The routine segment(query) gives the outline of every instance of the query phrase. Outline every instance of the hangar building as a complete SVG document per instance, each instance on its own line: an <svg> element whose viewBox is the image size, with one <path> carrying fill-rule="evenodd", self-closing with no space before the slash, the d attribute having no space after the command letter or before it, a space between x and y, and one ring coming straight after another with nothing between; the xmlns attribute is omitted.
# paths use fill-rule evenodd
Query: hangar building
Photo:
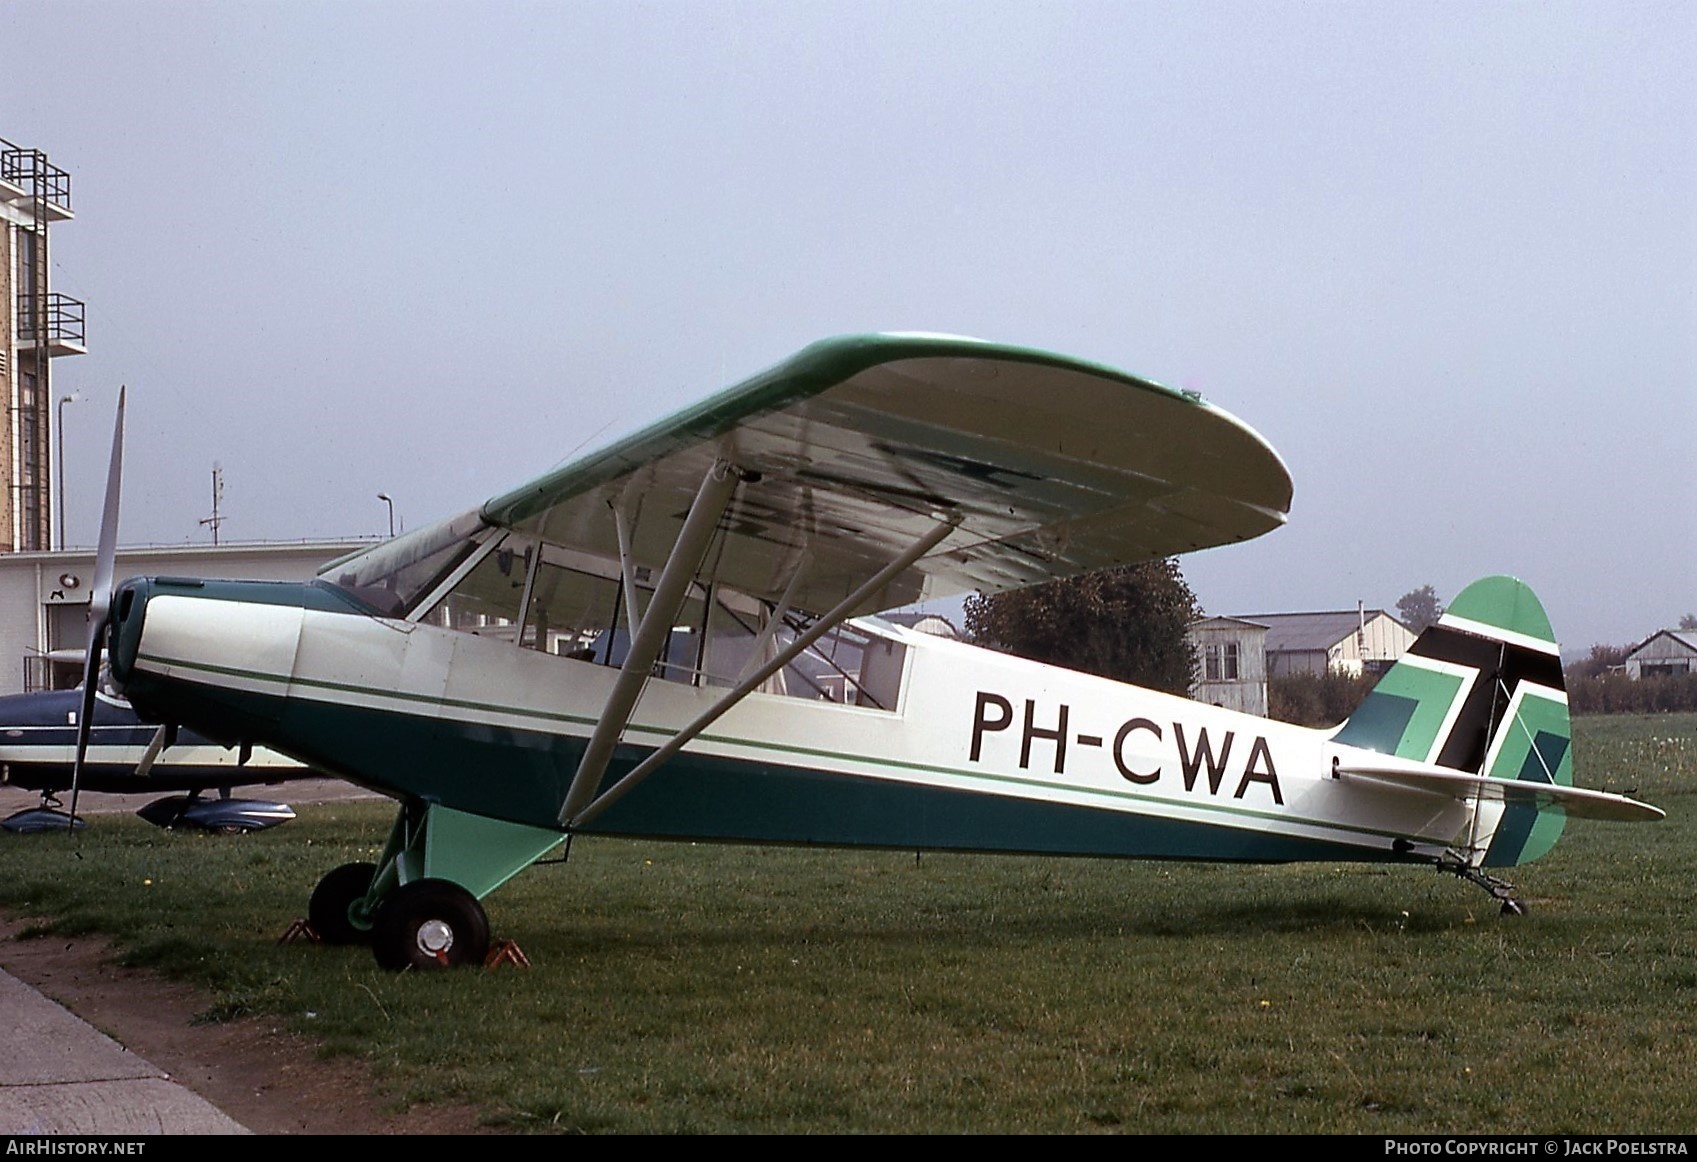
<svg viewBox="0 0 1697 1162"><path fill-rule="evenodd" d="M80 682L95 553L87 550L0 553L0 695L75 686ZM312 577L324 563L377 542L370 538L360 540L119 548L114 572L117 580L139 575L159 575L268 580L302 580Z"/></svg>
<svg viewBox="0 0 1697 1162"><path fill-rule="evenodd" d="M1413 644L1416 635L1393 616L1383 610L1359 609L1348 611L1242 615L1242 620L1265 626L1266 673L1269 678L1301 673L1321 675L1331 672L1356 676L1382 673Z"/></svg>

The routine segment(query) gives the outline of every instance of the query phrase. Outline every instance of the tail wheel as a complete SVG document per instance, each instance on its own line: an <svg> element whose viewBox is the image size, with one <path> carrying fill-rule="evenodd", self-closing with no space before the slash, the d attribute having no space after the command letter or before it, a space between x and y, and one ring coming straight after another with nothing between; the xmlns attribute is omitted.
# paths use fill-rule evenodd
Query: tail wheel
<svg viewBox="0 0 1697 1162"><path fill-rule="evenodd" d="M422 879L405 885L392 892L380 907L372 933L373 952L380 966L394 971L409 968L430 969L483 963L488 953L490 940L487 916L475 897L455 883L439 879Z"/></svg>
<svg viewBox="0 0 1697 1162"><path fill-rule="evenodd" d="M350 906L368 893L377 870L376 865L368 862L357 862L340 866L324 876L309 898L308 921L323 942L334 945L366 944L373 937L370 929L356 926L349 915Z"/></svg>

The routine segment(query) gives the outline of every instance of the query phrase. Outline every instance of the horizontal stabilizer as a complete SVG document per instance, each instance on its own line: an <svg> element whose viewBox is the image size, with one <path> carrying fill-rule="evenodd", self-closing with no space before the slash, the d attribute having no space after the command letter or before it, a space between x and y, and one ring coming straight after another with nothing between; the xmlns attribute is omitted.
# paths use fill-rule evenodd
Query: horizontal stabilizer
<svg viewBox="0 0 1697 1162"><path fill-rule="evenodd" d="M1448 768L1386 757L1369 762L1340 763L1332 769L1336 775L1354 777L1400 788L1447 795L1459 799L1479 798L1540 808L1559 807L1572 817L1627 822L1647 822L1665 818L1664 810L1618 794L1526 780L1509 780L1470 774Z"/></svg>

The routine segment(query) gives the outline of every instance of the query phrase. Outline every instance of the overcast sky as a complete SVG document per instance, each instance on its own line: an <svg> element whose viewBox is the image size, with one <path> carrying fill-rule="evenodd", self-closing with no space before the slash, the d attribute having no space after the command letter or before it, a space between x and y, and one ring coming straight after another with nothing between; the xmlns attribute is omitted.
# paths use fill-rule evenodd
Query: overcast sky
<svg viewBox="0 0 1697 1162"><path fill-rule="evenodd" d="M1476 576L1511 571L1539 590L1566 645L1638 640L1697 607L1697 93L1697 6L1684 3L658 3L139 3L0 0L0 137L43 150L72 176L76 220L54 229L55 289L87 301L89 355L55 361L55 390L84 396L66 409L70 541L92 543L117 384L132 388L123 541L204 542L212 463L224 466L226 540L382 533L387 491L408 528L471 506L584 449L664 415L830 334L883 329L943 331L1054 349L1202 393L1260 430L1288 461L1297 488L1289 526L1254 543L1186 558L1185 572L1210 613L1387 606L1426 582L1447 599Z"/></svg>

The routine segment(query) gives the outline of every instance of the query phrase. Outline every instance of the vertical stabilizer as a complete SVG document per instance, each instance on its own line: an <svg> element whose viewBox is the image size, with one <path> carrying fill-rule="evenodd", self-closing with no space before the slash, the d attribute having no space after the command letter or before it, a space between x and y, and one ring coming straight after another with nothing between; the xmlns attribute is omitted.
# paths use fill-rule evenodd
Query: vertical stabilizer
<svg viewBox="0 0 1697 1162"><path fill-rule="evenodd" d="M1572 785L1571 732L1559 651L1543 607L1529 587L1514 578L1498 576L1477 581L1461 592L1437 624L1423 632L1407 653L1393 665L1334 738L1340 743L1475 774L1565 785ZM1486 867L1526 863L1550 849L1559 837L1566 817L1557 809L1481 804L1472 845Z"/></svg>

